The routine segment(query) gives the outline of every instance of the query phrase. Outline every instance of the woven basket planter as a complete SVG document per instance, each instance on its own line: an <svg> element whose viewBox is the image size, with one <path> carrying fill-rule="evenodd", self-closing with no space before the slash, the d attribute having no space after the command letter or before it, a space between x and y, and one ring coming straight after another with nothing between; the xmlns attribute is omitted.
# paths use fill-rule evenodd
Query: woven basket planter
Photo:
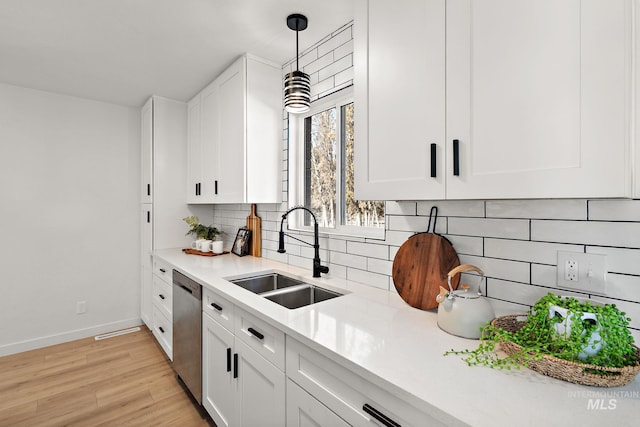
<svg viewBox="0 0 640 427"><path fill-rule="evenodd" d="M541 374L573 383L591 386L604 387L615 387L624 385L632 382L640 371L640 362L622 368L606 367L569 361L550 356L544 355L538 360L531 360L526 363L527 367ZM511 332L515 332L525 325L526 320L519 320L527 317L521 314L519 315L509 315L496 318L491 322L493 326ZM522 350L521 346L512 342L501 342L500 347L506 354L511 355ZM636 351L636 356L640 356L640 349L634 346Z"/></svg>

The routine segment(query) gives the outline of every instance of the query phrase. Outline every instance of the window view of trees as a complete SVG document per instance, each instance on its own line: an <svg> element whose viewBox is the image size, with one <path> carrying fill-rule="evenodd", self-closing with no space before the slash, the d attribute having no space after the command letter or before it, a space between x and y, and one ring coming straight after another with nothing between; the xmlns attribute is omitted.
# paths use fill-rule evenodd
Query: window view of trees
<svg viewBox="0 0 640 427"><path fill-rule="evenodd" d="M334 107L309 116L304 121L305 143L305 205L311 209L317 217L320 226L334 228L338 225L369 227L384 227L384 201L357 201L354 196L354 168L353 164L354 142L354 110L353 103L338 107Z"/></svg>

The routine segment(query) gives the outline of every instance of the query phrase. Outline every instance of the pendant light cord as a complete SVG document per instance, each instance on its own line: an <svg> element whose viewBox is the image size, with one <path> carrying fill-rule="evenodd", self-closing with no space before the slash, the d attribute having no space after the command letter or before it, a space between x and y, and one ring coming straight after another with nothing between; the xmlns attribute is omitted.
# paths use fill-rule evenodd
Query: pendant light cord
<svg viewBox="0 0 640 427"><path fill-rule="evenodd" d="M299 48L298 35L299 31L297 29L299 26L299 22L296 23L296 71L299 71Z"/></svg>

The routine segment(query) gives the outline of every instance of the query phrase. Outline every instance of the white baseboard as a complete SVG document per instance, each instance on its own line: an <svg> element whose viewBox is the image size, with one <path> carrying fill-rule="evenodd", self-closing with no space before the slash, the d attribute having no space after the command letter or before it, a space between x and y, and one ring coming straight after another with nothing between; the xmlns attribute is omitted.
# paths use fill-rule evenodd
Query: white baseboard
<svg viewBox="0 0 640 427"><path fill-rule="evenodd" d="M47 336L20 342L8 344L0 346L0 357L49 346L94 336L117 330L143 325L142 319L138 318L131 319L115 322L72 331L54 335Z"/></svg>

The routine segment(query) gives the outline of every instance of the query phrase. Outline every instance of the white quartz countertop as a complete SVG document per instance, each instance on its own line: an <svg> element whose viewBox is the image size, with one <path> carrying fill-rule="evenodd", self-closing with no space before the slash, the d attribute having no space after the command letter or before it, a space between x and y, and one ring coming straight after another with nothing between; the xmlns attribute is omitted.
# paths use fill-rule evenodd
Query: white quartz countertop
<svg viewBox="0 0 640 427"><path fill-rule="evenodd" d="M248 309L282 331L448 425L499 426L557 426L636 425L640 417L640 379L624 387L600 388L577 385L544 376L524 368L517 371L500 371L482 367L469 367L457 356L442 356L449 349L475 348L478 342L449 335L438 328L436 312L418 310L408 305L395 293L356 283L324 276L320 279L311 277L311 260L308 270L262 258L240 257L230 254L213 257L186 255L179 249L155 250L154 255L203 285L221 293L241 308ZM224 280L270 270L281 271L327 288L341 290L345 296L293 310L289 310Z"/></svg>

